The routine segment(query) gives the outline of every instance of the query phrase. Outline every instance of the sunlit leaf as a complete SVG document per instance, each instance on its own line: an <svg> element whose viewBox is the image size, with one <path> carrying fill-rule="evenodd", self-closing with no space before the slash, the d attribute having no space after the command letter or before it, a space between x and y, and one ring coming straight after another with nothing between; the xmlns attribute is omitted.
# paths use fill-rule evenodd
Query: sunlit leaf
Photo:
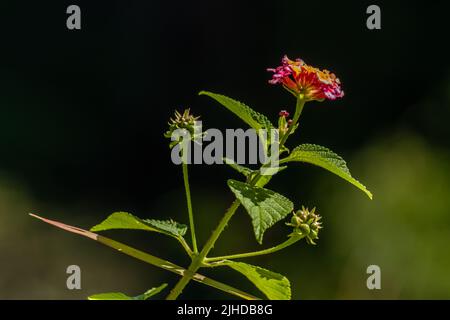
<svg viewBox="0 0 450 320"><path fill-rule="evenodd" d="M259 243L262 243L264 232L277 222L285 218L293 209L293 203L285 197L273 191L234 180L228 180L229 187L245 208L251 217L254 231L256 238Z"/></svg>
<svg viewBox="0 0 450 320"><path fill-rule="evenodd" d="M281 161L282 163L291 162L306 162L323 168L337 175L355 186L361 190L371 199L373 197L371 192L362 184L352 176L348 168L344 159L327 148L321 146L310 144L304 144L295 148L286 158Z"/></svg>
<svg viewBox="0 0 450 320"><path fill-rule="evenodd" d="M112 214L101 223L91 228L93 232L109 230L114 229L128 229L143 230L157 232L165 234L170 236L177 237L183 237L187 230L187 226L176 222L172 220L168 220L164 221L160 220L148 219L143 220L126 212L117 212Z"/></svg>
<svg viewBox="0 0 450 320"><path fill-rule="evenodd" d="M221 104L240 118L250 126L256 130L263 129L270 130L268 129L274 128L272 124L269 119L265 116L255 111L251 108L243 103L228 97L224 95L214 93L206 91L201 91L198 95L206 95L212 98Z"/></svg>
<svg viewBox="0 0 450 320"><path fill-rule="evenodd" d="M260 267L240 262L231 261L227 261L226 264L227 265L246 276L253 284L271 300L291 300L291 293L290 282L286 277L282 275Z"/></svg>

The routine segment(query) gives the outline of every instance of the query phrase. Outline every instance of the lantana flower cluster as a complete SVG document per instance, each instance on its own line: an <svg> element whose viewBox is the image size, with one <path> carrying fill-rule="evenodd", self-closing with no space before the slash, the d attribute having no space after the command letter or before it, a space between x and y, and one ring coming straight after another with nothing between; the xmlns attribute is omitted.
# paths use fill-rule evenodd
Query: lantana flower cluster
<svg viewBox="0 0 450 320"><path fill-rule="evenodd" d="M274 84L280 84L290 92L296 96L302 95L306 101L311 101L313 100L322 101L326 99L335 100L344 96L344 91L342 90L340 81L334 74L327 70L318 70L320 69L308 65L301 59L291 60L285 55L282 59L282 64L275 68L268 68L267 71L274 73L269 83Z"/></svg>

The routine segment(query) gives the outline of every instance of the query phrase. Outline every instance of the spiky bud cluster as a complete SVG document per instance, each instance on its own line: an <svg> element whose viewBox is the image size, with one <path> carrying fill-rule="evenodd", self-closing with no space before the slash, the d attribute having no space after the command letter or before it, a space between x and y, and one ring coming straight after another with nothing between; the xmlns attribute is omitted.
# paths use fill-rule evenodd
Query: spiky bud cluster
<svg viewBox="0 0 450 320"><path fill-rule="evenodd" d="M201 129L199 131L200 126L198 125L197 121L200 117L199 116L195 117L190 113L190 109L185 109L182 113L175 111L174 117L168 122L169 128L167 132L163 135L167 138L171 138L176 130L186 130L190 135L191 140L195 140L197 136L199 136L202 134ZM178 143L178 141L172 141L169 147L172 147Z"/></svg>
<svg viewBox="0 0 450 320"><path fill-rule="evenodd" d="M294 227L294 234L300 235L304 236L309 244L315 244L314 240L318 239L318 235L319 231L322 227L322 223L320 222L321 216L316 213L314 207L311 211L303 206L302 205L302 209L294 212L290 223L287 223L287 225Z"/></svg>

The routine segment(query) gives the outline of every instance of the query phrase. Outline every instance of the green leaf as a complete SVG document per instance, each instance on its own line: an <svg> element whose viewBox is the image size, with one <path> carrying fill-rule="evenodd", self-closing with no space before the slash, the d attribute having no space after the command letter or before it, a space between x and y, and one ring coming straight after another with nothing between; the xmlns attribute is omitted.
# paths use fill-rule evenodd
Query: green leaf
<svg viewBox="0 0 450 320"><path fill-rule="evenodd" d="M274 127L268 118L264 115L257 112L248 106L243 103L223 95L210 92L206 91L201 91L198 95L204 95L208 96L212 98L221 104L240 118L245 122L251 127L256 130L265 152L267 155L268 147L271 143L271 131Z"/></svg>
<svg viewBox="0 0 450 320"><path fill-rule="evenodd" d="M253 174L256 173L256 170L253 170L247 167L240 165L236 163L231 159L225 158L223 158L224 162L232 168L238 172L242 174L246 177L248 177Z"/></svg>
<svg viewBox="0 0 450 320"><path fill-rule="evenodd" d="M154 288L151 289L140 295L133 297L127 295L123 293L119 292L104 293L92 295L87 298L90 300L146 300L162 291L167 285L166 283L158 287Z"/></svg>
<svg viewBox="0 0 450 320"><path fill-rule="evenodd" d="M177 237L183 237L186 233L187 229L187 225L181 224L172 220L162 220L148 219L144 219L143 222L146 223L156 229L157 232L166 233L167 235L171 235Z"/></svg>
<svg viewBox="0 0 450 320"><path fill-rule="evenodd" d="M226 96L205 91L201 91L198 95L206 95L214 99L236 115L249 125L256 130L264 129L268 130L274 127L270 121L267 117L253 110L253 109L242 103ZM267 133L270 134L270 132Z"/></svg>
<svg viewBox="0 0 450 320"><path fill-rule="evenodd" d="M117 212L110 215L109 217L99 224L91 228L90 231L96 232L97 231L102 231L114 229L130 229L150 231L157 232L171 236L176 238L184 236L187 230L187 226L176 222L172 220L160 221L162 220L147 219L143 220L130 214L126 212Z"/></svg>
<svg viewBox="0 0 450 320"><path fill-rule="evenodd" d="M260 267L240 262L228 261L224 263L244 275L261 291L266 295L268 299L273 300L291 300L291 293L290 282L286 277L282 275Z"/></svg>
<svg viewBox="0 0 450 320"><path fill-rule="evenodd" d="M366 187L357 180L352 177L344 159L327 148L321 146L310 144L304 144L297 147L284 159L279 162L281 163L297 161L309 163L321 167L337 175L355 186L364 192L371 200L373 196L371 192L366 189Z"/></svg>
<svg viewBox="0 0 450 320"><path fill-rule="evenodd" d="M251 218L254 231L257 240L261 245L263 238L264 232L277 222L285 218L293 209L293 203L285 197L273 191L234 180L228 180L228 185L232 191L248 212Z"/></svg>

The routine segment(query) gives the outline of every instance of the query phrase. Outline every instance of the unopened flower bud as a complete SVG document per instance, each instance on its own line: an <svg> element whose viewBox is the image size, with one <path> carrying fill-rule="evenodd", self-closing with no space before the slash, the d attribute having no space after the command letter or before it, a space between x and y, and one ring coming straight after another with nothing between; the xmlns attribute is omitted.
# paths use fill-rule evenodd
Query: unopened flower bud
<svg viewBox="0 0 450 320"><path fill-rule="evenodd" d="M185 130L189 133L191 141L203 135L197 122L200 117L196 117L191 114L189 109L185 109L183 113L176 111L173 118L170 118L170 121L168 122L169 128L167 132L163 135L167 138L172 138L172 136L176 130ZM172 147L179 143L179 141L172 141L169 147Z"/></svg>
<svg viewBox="0 0 450 320"><path fill-rule="evenodd" d="M294 234L305 236L307 243L311 244L315 244L314 240L318 239L318 235L319 231L322 227L320 220L321 220L321 216L315 213L315 208L309 210L302 206L302 209L294 213L291 219L291 222L287 224L294 227Z"/></svg>
<svg viewBox="0 0 450 320"><path fill-rule="evenodd" d="M281 140L286 133L287 133L289 128L288 121L292 121L291 120L287 120L287 117L289 117L289 112L287 112L286 110L282 110L279 112L278 127L280 138Z"/></svg>
<svg viewBox="0 0 450 320"><path fill-rule="evenodd" d="M300 225L302 221L301 218L294 214L291 219L291 225L295 226L299 226Z"/></svg>
<svg viewBox="0 0 450 320"><path fill-rule="evenodd" d="M290 115L288 111L284 110L282 110L279 112L279 116L282 117L286 118L290 116L288 115Z"/></svg>

